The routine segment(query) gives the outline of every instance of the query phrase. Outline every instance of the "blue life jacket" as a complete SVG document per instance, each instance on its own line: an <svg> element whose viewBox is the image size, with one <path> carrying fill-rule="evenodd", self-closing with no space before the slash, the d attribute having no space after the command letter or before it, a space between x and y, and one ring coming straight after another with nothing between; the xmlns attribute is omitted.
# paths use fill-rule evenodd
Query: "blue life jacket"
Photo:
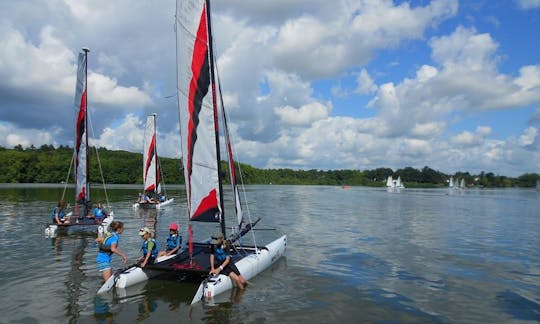
<svg viewBox="0 0 540 324"><path fill-rule="evenodd" d="M167 239L167 250L172 250L176 248L178 245L178 247L180 246L182 241L182 237L178 234L170 234L168 238Z"/></svg>
<svg viewBox="0 0 540 324"><path fill-rule="evenodd" d="M118 234L114 232L112 233L108 233L101 243L98 244L99 251L102 252L112 255L111 244L107 245L107 240L115 235L119 235Z"/></svg>
<svg viewBox="0 0 540 324"><path fill-rule="evenodd" d="M151 252L151 256L152 258L156 258L158 253L157 244L154 238L150 238L150 239L153 243L153 247ZM146 256L148 252L148 240L145 240L143 243L142 247L143 255Z"/></svg>
<svg viewBox="0 0 540 324"><path fill-rule="evenodd" d="M53 223L55 222L55 217L56 211L57 211L59 207L55 207L52 212L51 214L51 218ZM60 220L63 220L64 216L64 214L62 210L60 210L58 215Z"/></svg>
<svg viewBox="0 0 540 324"><path fill-rule="evenodd" d="M160 198L160 202L165 202L166 201L166 197L163 195L161 195Z"/></svg>
<svg viewBox="0 0 540 324"><path fill-rule="evenodd" d="M94 217L100 219L104 217L104 215L102 209L98 207L96 207L93 211Z"/></svg>
<svg viewBox="0 0 540 324"><path fill-rule="evenodd" d="M220 246L215 246L214 249L214 254L216 259L220 264L224 262L225 261L228 254L227 253L225 249L224 249Z"/></svg>

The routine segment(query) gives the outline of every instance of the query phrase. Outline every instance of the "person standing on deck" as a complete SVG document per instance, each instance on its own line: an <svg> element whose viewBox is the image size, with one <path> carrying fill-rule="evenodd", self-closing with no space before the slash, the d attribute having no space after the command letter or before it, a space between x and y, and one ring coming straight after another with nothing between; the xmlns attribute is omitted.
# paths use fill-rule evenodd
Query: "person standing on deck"
<svg viewBox="0 0 540 324"><path fill-rule="evenodd" d="M212 244L212 252L210 255L210 268L211 266L210 274L217 275L221 273L230 277L236 284L237 288L243 289L247 282L244 277L240 274L239 270L231 259L227 251L227 248L222 232L212 235L211 246Z"/></svg>

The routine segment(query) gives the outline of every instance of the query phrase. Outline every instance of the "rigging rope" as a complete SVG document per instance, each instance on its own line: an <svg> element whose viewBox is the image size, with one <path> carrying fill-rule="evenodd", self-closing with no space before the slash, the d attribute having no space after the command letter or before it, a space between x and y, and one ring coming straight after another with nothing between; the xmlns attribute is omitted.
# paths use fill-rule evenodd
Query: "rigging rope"
<svg viewBox="0 0 540 324"><path fill-rule="evenodd" d="M65 183L63 191L61 198L61 200L64 200L65 194L67 187L72 166L74 161L75 155L75 150L74 148L71 161L69 167L68 172Z"/></svg>
<svg viewBox="0 0 540 324"><path fill-rule="evenodd" d="M98 165L100 172L105 197L107 206L109 208L111 208L110 205L108 196L105 184L104 176L100 160L97 146L94 146L98 163ZM91 133L92 131L92 136L95 137L95 135L93 127L91 120L91 118L88 118L88 121L90 125ZM88 114L89 116L89 111Z"/></svg>
<svg viewBox="0 0 540 324"><path fill-rule="evenodd" d="M219 94L220 98L220 103L222 107L223 116L222 117L223 121L222 121L224 132L228 133L227 120L227 116L225 112L225 108L223 100L219 70L218 71L217 60L214 64L218 83ZM252 222L251 215L248 202L241 169L240 163L237 163L240 176L240 186L237 180L236 188L240 187L240 191L243 193L244 204L246 208L247 216L249 224L253 223ZM237 153L236 153L232 139L229 135L227 139L230 145L231 154L238 157ZM257 243L254 231L250 230L256 251L258 251L257 247ZM234 164L229 168L235 168ZM235 192L233 192L233 196L237 196ZM241 228L238 229L241 231ZM230 161L227 162L230 163ZM240 203L241 206L241 200Z"/></svg>

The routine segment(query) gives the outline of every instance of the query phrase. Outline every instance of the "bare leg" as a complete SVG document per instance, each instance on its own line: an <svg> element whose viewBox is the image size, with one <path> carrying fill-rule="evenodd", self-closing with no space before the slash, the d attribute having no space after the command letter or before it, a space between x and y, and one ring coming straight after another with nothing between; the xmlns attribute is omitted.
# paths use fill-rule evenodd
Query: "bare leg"
<svg viewBox="0 0 540 324"><path fill-rule="evenodd" d="M241 289L244 289L244 282L240 279L241 275L240 277L233 272L232 271L229 275L231 279L235 282L237 287Z"/></svg>
<svg viewBox="0 0 540 324"><path fill-rule="evenodd" d="M247 280L245 280L245 278L241 275L239 276L238 276L240 281L241 281L244 286L247 284Z"/></svg>
<svg viewBox="0 0 540 324"><path fill-rule="evenodd" d="M103 269L102 274L104 281L107 281L112 275L112 269L110 268L105 270L104 271Z"/></svg>

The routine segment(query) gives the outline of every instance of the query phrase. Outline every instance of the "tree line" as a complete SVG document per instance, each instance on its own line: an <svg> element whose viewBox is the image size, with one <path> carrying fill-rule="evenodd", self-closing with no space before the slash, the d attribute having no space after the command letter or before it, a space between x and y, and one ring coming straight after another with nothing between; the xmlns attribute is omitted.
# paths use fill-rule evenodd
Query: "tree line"
<svg viewBox="0 0 540 324"><path fill-rule="evenodd" d="M259 169L240 162L236 167L243 183L248 184L281 184L304 185L338 185L385 186L388 176L400 177L407 187L447 187L450 176L459 179L463 178L468 186L493 187L534 187L540 179L540 175L535 173L527 173L515 178L484 172L475 175L468 172L459 172L449 175L425 166L421 170L409 167L394 171L389 168L379 168L371 170L323 170ZM0 183L60 183L66 181L73 184L73 170L72 166L73 147L44 145L38 148L31 146L27 148L18 145L11 149L0 147ZM89 148L90 182L101 183L101 174L98 162L98 156L106 184L142 184L142 154L118 150L109 150L105 148ZM160 158L160 163L166 184L184 184L184 178L180 159ZM228 180L228 167L222 161L222 178Z"/></svg>

